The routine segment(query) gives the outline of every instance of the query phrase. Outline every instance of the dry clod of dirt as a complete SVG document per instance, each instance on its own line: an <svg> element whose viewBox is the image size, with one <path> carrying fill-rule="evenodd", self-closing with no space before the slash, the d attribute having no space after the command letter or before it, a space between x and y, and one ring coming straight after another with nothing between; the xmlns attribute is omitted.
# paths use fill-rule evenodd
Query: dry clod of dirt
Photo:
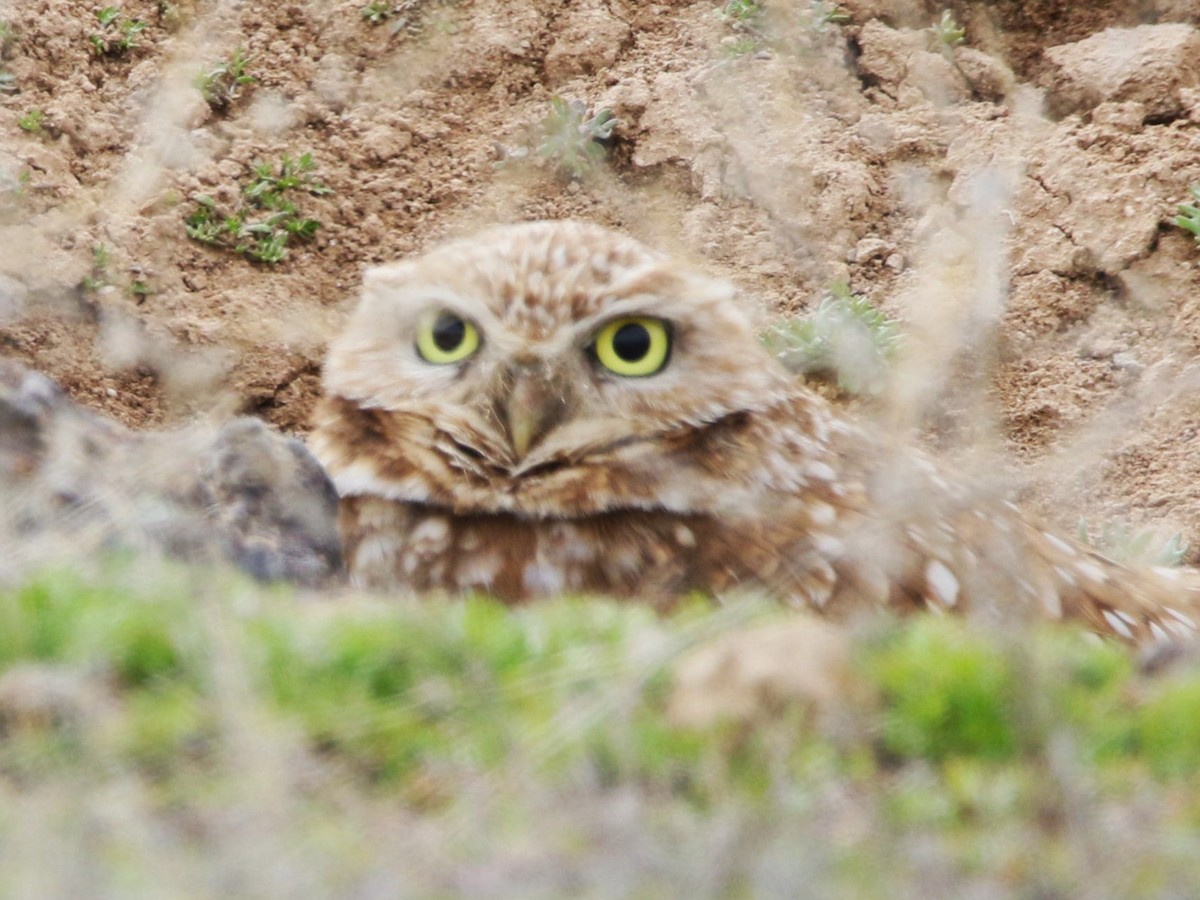
<svg viewBox="0 0 1200 900"><path fill-rule="evenodd" d="M1143 119L1164 120L1181 116L1186 109L1185 93L1200 84L1200 31L1188 24L1140 25L1135 28L1110 28L1077 42L1048 48L1045 55L1051 64L1040 80L1047 87L1048 103L1051 113L1060 116L1087 111L1103 103L1140 103L1145 111Z"/></svg>

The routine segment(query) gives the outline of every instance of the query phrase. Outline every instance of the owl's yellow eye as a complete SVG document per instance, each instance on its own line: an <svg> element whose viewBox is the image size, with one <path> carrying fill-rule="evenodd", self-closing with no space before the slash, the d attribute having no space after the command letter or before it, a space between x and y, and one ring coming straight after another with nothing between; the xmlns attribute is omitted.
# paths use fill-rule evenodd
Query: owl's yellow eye
<svg viewBox="0 0 1200 900"><path fill-rule="evenodd" d="M479 334L474 324L451 312L442 311L423 318L419 324L416 343L418 352L425 361L435 364L449 364L459 362L471 356L479 347Z"/></svg>
<svg viewBox="0 0 1200 900"><path fill-rule="evenodd" d="M613 320L604 326L597 335L593 347L596 358L606 369L618 375L629 377L637 377L653 375L665 367L669 357L671 341L670 330L665 321L649 317L627 317Z"/></svg>

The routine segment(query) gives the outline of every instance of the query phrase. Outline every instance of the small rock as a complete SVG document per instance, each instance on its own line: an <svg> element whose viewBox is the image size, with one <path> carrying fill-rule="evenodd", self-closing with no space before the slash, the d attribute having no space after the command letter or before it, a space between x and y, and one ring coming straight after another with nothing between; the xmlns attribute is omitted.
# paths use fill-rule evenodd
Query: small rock
<svg viewBox="0 0 1200 900"><path fill-rule="evenodd" d="M1111 363L1114 369L1130 373L1135 375L1141 373L1144 369L1143 365L1132 353L1126 352L1117 352L1112 355Z"/></svg>
<svg viewBox="0 0 1200 900"><path fill-rule="evenodd" d="M1092 110L1092 123L1100 125L1107 125L1129 133L1140 131L1147 115L1145 104L1134 101L1127 102L1109 102L1101 103Z"/></svg>
<svg viewBox="0 0 1200 900"><path fill-rule="evenodd" d="M1113 339L1098 337L1083 340L1079 350L1079 357L1098 360L1111 359L1119 351L1120 345Z"/></svg>
<svg viewBox="0 0 1200 900"><path fill-rule="evenodd" d="M856 245L853 252L853 261L861 264L876 258L883 258L894 252L894 247L886 241L872 237L867 237L860 240Z"/></svg>
<svg viewBox="0 0 1200 900"><path fill-rule="evenodd" d="M413 141L413 134L404 128L382 125L369 130L362 138L362 145L372 156L378 162L386 162L399 156L410 147Z"/></svg>
<svg viewBox="0 0 1200 900"><path fill-rule="evenodd" d="M1015 87L1016 79L1012 71L1000 60L988 54L971 47L958 47L954 52L955 64L975 95L983 100L999 102L1006 98Z"/></svg>

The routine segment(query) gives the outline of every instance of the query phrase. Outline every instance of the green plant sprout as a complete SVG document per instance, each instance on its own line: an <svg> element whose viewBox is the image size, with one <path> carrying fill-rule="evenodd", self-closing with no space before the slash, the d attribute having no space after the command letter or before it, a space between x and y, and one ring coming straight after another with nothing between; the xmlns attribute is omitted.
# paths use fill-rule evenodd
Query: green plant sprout
<svg viewBox="0 0 1200 900"><path fill-rule="evenodd" d="M105 7L94 13L102 30L92 34L89 39L96 55L113 56L122 55L136 46L136 37L149 26L141 20L126 18L118 7Z"/></svg>
<svg viewBox="0 0 1200 900"><path fill-rule="evenodd" d="M728 24L730 28L739 34L738 38L723 43L724 54L731 57L739 57L755 52L763 46L764 36L760 28L764 13L762 5L758 0L729 0L718 12L719 17Z"/></svg>
<svg viewBox="0 0 1200 900"><path fill-rule="evenodd" d="M1173 567L1181 565L1186 558L1190 548L1183 542L1181 533L1177 532L1164 542L1159 534L1153 530L1131 531L1125 524L1118 522L1109 522L1098 535L1090 534L1085 520L1081 519L1078 525L1078 536L1080 541L1115 561L1127 565Z"/></svg>
<svg viewBox="0 0 1200 900"><path fill-rule="evenodd" d="M16 172L0 170L0 211L12 208L15 202L22 198L27 194L32 178L30 169L22 169Z"/></svg>
<svg viewBox="0 0 1200 900"><path fill-rule="evenodd" d="M845 24L851 20L850 15L835 3L830 3L825 0L811 0L808 12L808 27L819 33L825 32L831 24L835 26Z"/></svg>
<svg viewBox="0 0 1200 900"><path fill-rule="evenodd" d="M237 99L243 87L255 82L255 77L247 74L246 70L249 60L244 54L243 49L239 47L234 53L231 59L220 62L212 68L199 74L195 83L206 102L215 110L225 109Z"/></svg>
<svg viewBox="0 0 1200 900"><path fill-rule="evenodd" d="M1195 205L1200 203L1200 185L1193 185L1190 190L1193 200L1193 204L1182 204L1178 205L1179 214L1171 220L1174 224L1190 232L1200 245L1200 206Z"/></svg>
<svg viewBox="0 0 1200 900"><path fill-rule="evenodd" d="M741 57L759 50L762 46L760 41L753 37L746 35L738 38L729 43L723 43L722 48L725 55L731 57Z"/></svg>
<svg viewBox="0 0 1200 900"><path fill-rule="evenodd" d="M438 30L450 33L457 31L457 24L434 14L433 19L427 22L425 12L421 8L425 0L394 0L388 3L381 0L375 0L360 8L360 14L364 20L376 26L389 22L388 33L394 35L404 32L414 35L421 33L425 28L431 26ZM454 5L459 0L442 0L440 6Z"/></svg>
<svg viewBox="0 0 1200 900"><path fill-rule="evenodd" d="M539 142L536 148L538 156L553 162L561 173L575 179L580 178L604 160L607 148L600 142L610 139L618 121L610 110L603 109L588 118L586 102L579 100L567 101L557 96L551 96L551 110L541 124Z"/></svg>
<svg viewBox="0 0 1200 900"><path fill-rule="evenodd" d="M18 124L21 129L32 134L41 134L43 131L44 114L42 110L35 108L30 110L18 119Z"/></svg>
<svg viewBox="0 0 1200 900"><path fill-rule="evenodd" d="M381 24L391 17L394 12L391 3L378 0L368 4L361 9L361 14L364 19L375 25Z"/></svg>
<svg viewBox="0 0 1200 900"><path fill-rule="evenodd" d="M230 250L258 262L274 265L286 258L289 242L294 238L308 241L322 225L317 219L301 215L288 193L301 192L316 196L333 192L312 174L316 167L311 153L305 153L295 159L284 155L277 169L268 163L255 164L251 181L242 190L243 203L232 213L221 212L212 196L202 194L192 197L197 206L185 219L185 228L189 237L198 242Z"/></svg>
<svg viewBox="0 0 1200 900"><path fill-rule="evenodd" d="M110 258L107 248L102 244L97 244L92 247L92 262L90 273L81 280L79 286L81 290L96 292L110 284L108 269Z"/></svg>
<svg viewBox="0 0 1200 900"><path fill-rule="evenodd" d="M790 22L796 27L785 27L779 16L772 18L759 0L729 0L716 14L738 35L728 37L721 42L724 55L731 57L740 57L768 47L785 52L801 50L811 44L815 36L824 34L832 27L852 21L849 13L831 0L810 0L805 7L797 10L796 18Z"/></svg>
<svg viewBox="0 0 1200 900"><path fill-rule="evenodd" d="M789 370L801 374L834 380L840 389L852 394L876 394L882 389L890 361L900 344L900 332L896 322L871 304L865 296L853 294L845 283L832 284L830 292L811 314L770 327L762 335L763 344Z"/></svg>
<svg viewBox="0 0 1200 900"><path fill-rule="evenodd" d="M965 40L966 31L956 21L951 10L945 10L939 19L929 28L936 49L940 50L944 55L951 56L954 48L962 44Z"/></svg>
<svg viewBox="0 0 1200 900"><path fill-rule="evenodd" d="M720 10L720 16L727 21L741 24L754 23L762 17L763 13L762 3L757 0L729 0Z"/></svg>
<svg viewBox="0 0 1200 900"><path fill-rule="evenodd" d="M16 36L10 24L5 20L0 20L0 58L9 58L13 45L16 40Z"/></svg>

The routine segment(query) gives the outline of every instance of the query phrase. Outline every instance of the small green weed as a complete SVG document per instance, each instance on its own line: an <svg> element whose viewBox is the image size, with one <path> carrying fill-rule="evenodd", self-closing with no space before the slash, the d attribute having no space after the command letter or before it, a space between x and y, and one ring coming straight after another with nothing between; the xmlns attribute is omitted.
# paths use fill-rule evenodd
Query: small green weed
<svg viewBox="0 0 1200 900"><path fill-rule="evenodd" d="M1109 522L1097 536L1090 533L1085 520L1081 519L1078 526L1078 536L1080 541L1115 561L1127 565L1141 565L1173 567L1181 565L1189 552L1189 546L1183 542L1181 533L1176 533L1164 541L1155 530L1132 531L1121 522Z"/></svg>
<svg viewBox="0 0 1200 900"><path fill-rule="evenodd" d="M757 51L761 48L762 44L758 39L750 36L741 36L731 40L728 43L722 42L722 50L725 55L733 58L744 56Z"/></svg>
<svg viewBox="0 0 1200 900"><path fill-rule="evenodd" d="M92 262L90 273L81 280L79 286L82 290L95 292L111 284L108 269L110 261L110 256L106 247L102 244L98 244L92 247Z"/></svg>
<svg viewBox="0 0 1200 900"><path fill-rule="evenodd" d="M149 26L141 20L126 18L118 7L105 7L94 13L101 30L90 35L89 39L96 54L103 56L121 56L135 47L137 36Z"/></svg>
<svg viewBox="0 0 1200 900"><path fill-rule="evenodd" d="M731 0L716 12L734 33L721 41L722 51L726 57L740 57L765 49L786 54L802 54L813 47L816 38L828 32L832 26L841 25L851 20L849 14L835 3L824 0L813 0L786 15L782 11L774 9L768 10L759 0Z"/></svg>
<svg viewBox="0 0 1200 900"><path fill-rule="evenodd" d="M763 344L790 370L802 374L835 380L839 388L851 394L874 394L882 388L890 361L901 341L897 323L872 305L866 297L851 293L847 285L838 282L810 315L773 326L762 335Z"/></svg>
<svg viewBox="0 0 1200 900"><path fill-rule="evenodd" d="M1179 213L1171 220L1174 224L1190 232L1194 237L1197 243L1200 244L1200 206L1195 205L1200 203L1200 185L1193 185L1190 190L1193 200L1193 204L1182 204L1178 206Z"/></svg>
<svg viewBox="0 0 1200 900"><path fill-rule="evenodd" d="M360 8L360 13L364 21L376 26L388 23L388 31L392 36L405 31L413 35L419 34L430 26L452 33L457 30L457 26L453 21L439 17L436 13L430 20L426 15L427 11L421 7L429 5L423 0L394 0L390 2L376 0ZM458 0L443 0L438 6L452 5Z"/></svg>
<svg viewBox="0 0 1200 900"><path fill-rule="evenodd" d="M26 196L32 179L31 171L27 169L22 169L18 171L8 171L0 170L0 213L6 212L16 208L17 202Z"/></svg>
<svg viewBox="0 0 1200 900"><path fill-rule="evenodd" d="M1143 753L1152 772L1162 779L1194 778L1200 767L1200 682L1193 673L1190 678L1181 679L1169 684L1138 711L1135 729L1136 748Z"/></svg>
<svg viewBox="0 0 1200 900"><path fill-rule="evenodd" d="M945 10L939 19L929 29L935 49L948 56L952 55L953 49L965 41L966 32L956 21L951 10Z"/></svg>
<svg viewBox="0 0 1200 900"><path fill-rule="evenodd" d="M34 108L30 110L18 119L18 124L21 129L32 134L39 134L43 133L43 128L44 114L42 110Z"/></svg>
<svg viewBox="0 0 1200 900"><path fill-rule="evenodd" d="M5 20L0 20L0 59L9 59L13 54L13 49L16 42L16 36L10 24Z"/></svg>
<svg viewBox="0 0 1200 900"><path fill-rule="evenodd" d="M743 24L752 24L760 20L763 14L763 4L757 0L728 0L719 13L722 18L732 23Z"/></svg>
<svg viewBox="0 0 1200 900"><path fill-rule="evenodd" d="M807 22L809 29L821 33L825 32L830 26L838 26L848 23L851 19L850 15L835 3L830 3L825 0L812 0L807 14Z"/></svg>
<svg viewBox="0 0 1200 900"><path fill-rule="evenodd" d="M363 7L360 12L363 18L372 24L377 25L381 24L390 18L394 13L393 5L389 2L383 2L372 2Z"/></svg>
<svg viewBox="0 0 1200 900"><path fill-rule="evenodd" d="M756 0L730 0L717 11L718 16L737 34L737 38L731 36L721 43L725 56L738 57L753 53L764 47L765 37L761 29L764 16L762 4Z"/></svg>
<svg viewBox="0 0 1200 900"><path fill-rule="evenodd" d="M240 95L242 88L255 82L254 76L248 74L246 70L249 60L245 55L243 49L239 47L230 59L221 61L210 69L201 72L197 77L196 84L206 102L215 110L223 110L230 106Z"/></svg>
<svg viewBox="0 0 1200 900"><path fill-rule="evenodd" d="M185 20L184 12L178 4L161 0L157 4L157 13L160 25L170 32L176 32L181 26Z"/></svg>
<svg viewBox="0 0 1200 900"><path fill-rule="evenodd" d="M317 196L331 193L331 189L319 181L312 172L317 168L310 152L293 159L285 155L277 168L268 163L254 165L252 178L240 191L244 202L232 213L221 212L211 195L195 195L196 208L184 219L188 236L199 242L224 248L265 264L276 264L286 257L291 239L310 240L321 225L318 220L302 215L289 195L301 193Z"/></svg>
<svg viewBox="0 0 1200 900"><path fill-rule="evenodd" d="M995 645L965 631L960 624L927 619L904 629L869 660L868 670L886 700L881 734L885 750L902 758L917 757L936 760L965 755L997 760L1009 759L1017 748L1016 682L1011 663Z"/></svg>
<svg viewBox="0 0 1200 900"><path fill-rule="evenodd" d="M537 156L554 164L561 174L578 180L604 160L606 153L604 142L610 139L618 122L611 111L603 109L588 117L588 105L582 100L567 101L557 96L551 96L551 111L541 123L540 139L536 147Z"/></svg>

